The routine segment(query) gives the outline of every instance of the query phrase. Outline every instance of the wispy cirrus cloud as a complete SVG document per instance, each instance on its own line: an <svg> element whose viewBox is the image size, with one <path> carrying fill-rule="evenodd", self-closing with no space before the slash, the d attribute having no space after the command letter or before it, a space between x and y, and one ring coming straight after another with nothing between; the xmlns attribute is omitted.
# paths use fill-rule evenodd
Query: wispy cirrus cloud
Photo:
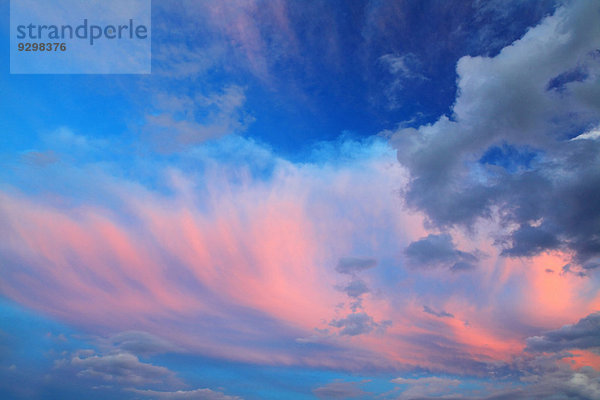
<svg viewBox="0 0 600 400"><path fill-rule="evenodd" d="M204 95L198 94L192 97L183 95L173 95L162 91L155 94L155 111L147 115L141 128L143 135L148 137L158 151L169 153L184 150L209 140L214 140L224 136L244 132L253 121L253 117L245 112L243 108L246 99L243 88L238 86L229 86L224 88L222 92L215 92Z"/></svg>
<svg viewBox="0 0 600 400"><path fill-rule="evenodd" d="M103 133L89 136L83 127L45 131L4 160L0 193L0 295L68 325L82 334L34 331L19 351L12 349L23 323L14 323L9 314L0 334L2 354L10 355L0 366L0 391L28 398L49 390L46 378L93 390L90 397L235 399L234 393L255 390L258 396L286 398L287 393L325 398L598 398L597 314L600 307L598 221L599 33L596 2L537 3L525 19L512 21L525 2L468 2L430 6L400 1L374 1L362 3L224 2L181 1L155 4L155 75L136 79L121 78L114 111L73 115ZM286 158L270 147L268 137L296 143L292 133L304 130L303 100L324 117L306 124L306 135L321 139L348 130L341 139L291 148ZM28 372L18 361L35 352L46 355L31 386L14 384ZM388 107L371 123L366 117L382 92ZM288 375L269 395L257 389L267 379ZM399 127L363 141L348 137L382 129L381 125ZM387 391L372 392L375 382L350 380L358 375L375 376ZM129 120L106 124L122 107ZM70 102L91 96L84 84L81 98L66 90ZM408 40L416 31L430 43ZM53 125L60 126L66 113L58 113ZM541 22L527 31L524 20ZM252 387L237 379L245 373ZM228 391L227 383L245 389ZM428 109L420 101L439 104Z"/></svg>
<svg viewBox="0 0 600 400"><path fill-rule="evenodd" d="M344 156L299 165L273 155L268 149L235 135L200 151L184 153L181 161L196 166L187 172L168 167L158 172L167 184L155 187L115 176L83 163L75 155L61 164L44 167L46 192L55 192L65 177L78 184L77 191L67 187L63 197L39 198L35 192L3 191L0 203L3 234L11 239L2 244L3 269L2 292L8 297L95 333L101 320L101 332L128 332L113 336L104 334L104 346L142 356L168 349L248 362L332 366L353 369L422 366L440 370L479 370L494 360L506 360L522 351L524 340L542 327L548 330L589 314L598 300L592 282L573 275L548 274L544 270L565 265L561 257L505 261L485 233L475 238L489 255L466 274L457 274L449 269L405 269L411 259L401 251L428 235L421 216L404 211L395 191L388 189L406 181L405 171L394 161L393 151L382 142L346 143ZM458 232L442 241L454 262L471 238ZM29 174L38 182L39 166L21 169L21 183L26 183ZM450 311L455 318L442 318L423 311L423 303L441 316ZM496 298L510 293L514 303L498 303ZM294 345L273 348L273 340ZM490 315L507 315L511 316L490 320ZM135 334L142 330L153 336Z"/></svg>
<svg viewBox="0 0 600 400"><path fill-rule="evenodd" d="M374 228L380 223L372 218L366 200L374 191L391 200L389 208L383 201L381 221L395 234L400 234L403 216L393 205L394 194L388 191L388 185L402 173L399 168L383 170L379 156L390 159L389 149L382 142L372 144L372 155L359 156L362 170L351 164L335 166L330 164L298 166L269 154L268 170L254 175L245 167L233 167L210 157L198 159L207 168L202 174L204 187L198 187L190 177L170 168L166 172L170 185L166 194L95 172L103 183L92 205L46 204L24 194L3 193L1 203L4 232L12 238L3 251L6 278L2 283L3 292L31 306L82 326L94 326L98 320L115 331L145 330L189 351L253 361L304 362L305 357L295 351L271 352L270 343L276 337L294 340L317 327L343 297L335 288L335 271L328 272L320 267L332 263L331 253L319 244L325 242L345 253L353 239L354 231L331 212L352 186L337 179L339 173L358 181L375 183L353 191L356 201L354 215ZM158 339L131 334L108 340L131 352L156 344ZM369 267L373 260L352 260L343 265L351 272ZM27 274L41 276L44 282L32 283L17 265L26 264ZM336 181L340 182L329 195L323 195L322 188ZM238 146L253 148L253 143L237 137ZM331 241L331 229L336 229L341 240ZM164 319L177 329L165 329ZM334 348L345 343L331 343ZM58 289L63 295L53 296ZM114 310L106 317L107 308ZM247 168L257 161L253 158Z"/></svg>

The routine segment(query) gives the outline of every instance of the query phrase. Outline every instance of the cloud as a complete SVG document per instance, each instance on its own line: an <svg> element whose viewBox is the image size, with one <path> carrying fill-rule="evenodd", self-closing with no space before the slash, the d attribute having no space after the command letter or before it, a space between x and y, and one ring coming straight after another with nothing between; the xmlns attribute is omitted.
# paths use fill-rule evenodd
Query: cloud
<svg viewBox="0 0 600 400"><path fill-rule="evenodd" d="M477 371L492 362L522 351L522 338L568 321L572 314L589 310L598 289L573 274L546 274L546 268L560 269L566 261L555 259L497 261L493 247L489 257L466 277L443 268L432 274L404 266L399 256L409 243L428 237L419 215L411 216L399 204L397 191L390 190L405 182L405 172L395 160L395 154L383 141L361 142L344 141L332 152L323 147L313 163L294 163L278 157L265 146L234 135L174 156L180 158L181 169L159 163L141 171L151 182L122 177L113 167L99 169L65 159L40 179L39 169L24 165L17 181L26 190L10 189L0 193L0 232L9 239L0 245L1 292L8 298L80 329L95 337L111 332L144 331L177 347L177 352L262 364L322 366L356 370L408 364L440 369ZM128 352L139 357L167 350L168 345L143 336L129 334L97 344L106 352ZM488 251L491 241L461 237L460 243ZM457 318L434 318L422 311L425 303L437 312L451 311ZM329 329L329 333L316 335L314 328ZM503 279L488 279L491 270ZM367 254L371 257L346 257L350 254ZM506 298L528 301L507 303Z"/></svg>
<svg viewBox="0 0 600 400"><path fill-rule="evenodd" d="M226 395L220 392L205 388L201 389L189 390L181 390L168 392L164 391L146 390L132 389L129 391L142 396L150 397L154 399L174 399L197 400L240 400L243 398L236 396L232 396Z"/></svg>
<svg viewBox="0 0 600 400"><path fill-rule="evenodd" d="M369 393L363 390L358 386L363 382L333 382L321 387L319 387L314 389L313 392L318 398L327 399L343 399L354 398L364 396Z"/></svg>
<svg viewBox="0 0 600 400"><path fill-rule="evenodd" d="M592 368L587 367L575 372L564 365L557 365L553 362L537 360L542 363L536 367L532 364L526 366L520 365L524 370L519 381L506 381L501 384L497 382L480 382L474 385L467 381L436 376L412 379L398 378L391 381L396 384L402 385L401 389L406 387L397 398L402 399L421 400L437 398L444 399L516 400L543 399L570 400L576 399L581 400L596 399L600 394L600 375ZM536 368L534 372L528 372L529 368Z"/></svg>
<svg viewBox="0 0 600 400"><path fill-rule="evenodd" d="M600 376L597 371L589 367L582 368L578 371L574 371L564 366L557 366L553 365L552 369L547 369L540 373L536 374L527 374L522 379L522 384L512 388L498 388L493 390L489 390L483 395L479 397L470 397L488 400L526 400L530 399L583 400L595 399L600 397Z"/></svg>
<svg viewBox="0 0 600 400"><path fill-rule="evenodd" d="M171 43L162 43L153 50L152 58L153 64L153 74L164 76L171 80L198 78L207 73L210 69L220 65L225 62L225 58L226 50L225 46L215 44L205 47L195 47L188 43ZM171 29L168 34L172 33ZM154 39L157 40L156 34Z"/></svg>
<svg viewBox="0 0 600 400"><path fill-rule="evenodd" d="M108 339L100 341L102 346L102 344L110 348L115 348L125 352L131 353L140 356L146 356L178 351L179 349L174 345L168 341L146 332L138 331L125 331L112 336Z"/></svg>
<svg viewBox="0 0 600 400"><path fill-rule="evenodd" d="M394 152L378 138L364 143L345 141L340 159L321 149L316 162L296 164L276 156L267 148L235 135L171 157L178 157L183 169L159 163L148 166L132 159L132 165L141 166L144 176L151 176L152 183L111 175L116 169L64 162L41 181L36 168L19 175L18 184L36 189L29 191L10 190L0 193L0 231L12 240L1 243L2 294L26 306L81 328L95 338L99 332L126 332L98 341L103 350L125 352L140 356L174 351L261 363L357 366L348 360L360 353L376 353L376 349L361 348L345 353L347 335L331 335L325 347L273 346L274 341L294 343L296 338L307 337L333 319L332 313L342 296L336 285L339 276L347 277L349 282L343 282L352 301L365 297L364 287L349 283L378 263L372 258L344 258L365 235L372 240L363 251L382 255L395 252L394 245L405 240L405 217L390 188L402 181L402 170L394 160ZM370 329L383 329L389 316L373 305ZM36 196L40 190L55 194L52 198ZM362 228L358 231L347 222L351 220ZM337 329L352 333L352 326ZM347 204L342 215L339 204Z"/></svg>
<svg viewBox="0 0 600 400"><path fill-rule="evenodd" d="M436 311L431 308L427 306L423 306L423 312L442 318L446 317L449 318L454 318L454 315L443 310L437 311Z"/></svg>
<svg viewBox="0 0 600 400"><path fill-rule="evenodd" d="M596 312L583 318L573 325L566 325L556 330L544 332L541 336L537 336L531 337L526 340L527 346L525 351L538 352L559 352L564 350L581 349L600 349L600 312Z"/></svg>
<svg viewBox="0 0 600 400"><path fill-rule="evenodd" d="M365 270L375 267L377 264L377 260L371 258L351 257L345 257L339 259L338 263L335 269L338 272L344 274L352 275Z"/></svg>
<svg viewBox="0 0 600 400"><path fill-rule="evenodd" d="M502 253L503 255L520 257L521 256L532 256L546 250L558 249L561 243L554 233L539 227L535 227L528 225L524 225L514 230L511 234L511 238L512 244L510 248L503 249Z"/></svg>
<svg viewBox="0 0 600 400"><path fill-rule="evenodd" d="M77 354L70 359L64 359L56 362L57 369L64 371L68 371L80 378L122 385L136 385L136 386L169 382L173 383L177 381L174 374L166 368L142 362L134 355L127 353L120 353L104 355L95 355L90 351Z"/></svg>
<svg viewBox="0 0 600 400"><path fill-rule="evenodd" d="M378 262L374 259L366 258L346 257L339 260L335 270L341 274L350 275L352 279L347 284L336 287L349 297L350 301L349 308L351 312L344 317L332 319L329 323L329 326L339 328L338 335L345 336L356 336L370 333L376 329L380 333L384 332L391 324L391 321L384 321L377 323L373 318L364 311L363 301L364 295L371 292L371 290L365 281L357 277L357 273L375 267ZM336 309L342 308L346 305L342 303L336 307Z"/></svg>
<svg viewBox="0 0 600 400"><path fill-rule="evenodd" d="M451 379L436 377L427 377L423 378L412 379L402 378L397 378L392 380L392 383L403 385L408 385L408 387L400 394L399 399L412 399L437 397L441 396L444 398L452 393L461 382L456 379Z"/></svg>
<svg viewBox="0 0 600 400"><path fill-rule="evenodd" d="M596 140L569 140L596 128L600 119L600 105L597 101L600 90L600 62L596 52L600 45L600 29L596 20L600 7L596 1L582 1L565 4L519 39L492 57L462 57L457 64L458 94L450 115L441 117L433 124L398 130L391 135L391 141L398 149L398 161L409 169L412 180L404 198L408 206L426 212L430 225L443 229L450 227L472 227L481 219L493 221L506 233L497 243L506 256L515 257L536 255L551 250L568 251L574 253L574 261L582 264L600 254L600 238L597 233L600 209L591 206L600 195L600 143ZM502 159L491 160L484 157L494 147L512 146L519 153L530 152L534 155L530 161L505 164ZM573 79L562 79L560 92L549 88L549 83L575 68L585 70L586 74Z"/></svg>
<svg viewBox="0 0 600 400"><path fill-rule="evenodd" d="M287 1L277 0L265 4L255 1L226 0L218 3L202 2L183 0L174 5L164 3L156 7L156 13L163 17L159 20L177 20L180 26L179 32L174 32L170 25L166 24L153 27L153 38L158 38L170 43L176 42L189 43L185 35L175 36L180 32L197 32L198 43L191 49L185 49L182 56L176 50L174 59L169 59L170 52L159 50L160 69L177 74L176 77L194 77L199 73L207 70L214 64L225 70L237 72L241 71L248 72L263 82L269 83L273 78L271 72L272 66L282 59L299 61L295 51L296 39L289 16L289 5ZM190 51L203 55L203 59L189 53ZM221 46L215 48L211 45L216 42ZM196 67L196 63L202 67Z"/></svg>
<svg viewBox="0 0 600 400"><path fill-rule="evenodd" d="M445 266L455 270L465 270L474 268L474 264L479 260L475 255L456 249L449 234L431 234L426 237L413 242L405 249L404 254L412 265L425 267L438 266Z"/></svg>
<svg viewBox="0 0 600 400"><path fill-rule="evenodd" d="M155 100L155 111L146 115L142 130L144 134L149 136L161 152L172 152L179 151L209 140L213 140L227 135L243 132L255 119L242 110L246 99L243 88L234 85L225 87L221 92L213 92L205 95L197 94L193 97L185 95L175 95L160 91L154 94Z"/></svg>
<svg viewBox="0 0 600 400"><path fill-rule="evenodd" d="M516 400L543 399L552 399L561 400L578 399L585 400L597 398L600 393L600 376L597 370L589 367L582 368L578 371L574 371L564 364L556 364L556 359L543 358L526 361L519 365L520 373L520 379L516 381L478 381L475 385L468 380L463 380L434 376L413 379L397 378L391 382L403 386L398 389L404 389L397 398L415 400L439 398L446 399Z"/></svg>
<svg viewBox="0 0 600 400"><path fill-rule="evenodd" d="M0 243L1 292L8 298L78 328L95 337L110 332L144 331L178 347L177 352L262 364L314 366L358 370L409 365L454 372L459 369L476 373L492 363L523 351L522 338L567 322L574 313L586 312L592 305L598 289L574 275L546 274L544 269L563 267L565 260L481 260L481 266L466 276L441 268L433 274L403 266L399 257L410 242L428 236L418 215L413 217L400 207L396 188L406 178L391 149L379 141L363 143L345 142L337 148L334 158L328 150L313 163L295 163L276 157L269 149L236 135L203 145L181 156L182 169L158 163L143 171L152 183L111 174L117 169L62 162L41 180L35 167L18 176L18 184L36 190L4 190L0 195L0 232L10 240ZM143 347L145 338L125 335L114 342L106 338L106 352L127 352L141 358L166 348ZM339 288L357 289L351 282L361 279L370 291L353 298L351 289L340 293ZM457 318L434 318L422 311L425 303L437 312L451 311ZM489 241L473 243L462 237L460 242L488 251ZM315 335L315 328L330 329L326 334ZM373 255L368 257L347 257L348 253ZM54 196L37 196L40 191Z"/></svg>
<svg viewBox="0 0 600 400"><path fill-rule="evenodd" d="M354 336L368 333L377 327L377 326L372 317L363 312L358 312L347 315L345 318L330 321L329 325L337 328L341 328L340 334L345 335Z"/></svg>
<svg viewBox="0 0 600 400"><path fill-rule="evenodd" d="M385 64L389 68L389 72L402 78L407 79L425 79L419 72L419 62L415 55L411 53L401 55L387 54L380 57L379 61Z"/></svg>
<svg viewBox="0 0 600 400"><path fill-rule="evenodd" d="M383 321L379 323L375 322L371 316L364 312L352 312L345 317L340 319L335 319L330 322L329 325L336 328L340 328L339 334L343 336L355 336L367 334L377 329L379 332L383 332L387 327L391 326L391 321Z"/></svg>
<svg viewBox="0 0 600 400"><path fill-rule="evenodd" d="M358 298L364 294L368 293L370 290L364 281L360 279L354 279L345 286L341 288L348 296L354 298Z"/></svg>
<svg viewBox="0 0 600 400"><path fill-rule="evenodd" d="M385 85L384 93L388 101L388 107L392 109L402 106L406 99L403 95L403 89L409 84L419 83L428 79L421 73L424 69L422 64L415 54L410 53L400 55L394 54L386 54L377 59L388 71L393 77L391 81Z"/></svg>
<svg viewBox="0 0 600 400"><path fill-rule="evenodd" d="M453 115L418 129L397 131L391 140L412 176L407 192L405 172L384 145L369 143L338 142L341 156L327 151L315 162L297 163L277 157L266 147L234 135L245 131L252 119L245 111L247 89L236 85L194 94L187 82L178 81L187 95L166 91L154 95L154 109L147 114L145 130L164 151L188 150L179 154L142 160L134 152L121 166L93 153L100 166L72 165L62 156L72 149L94 153L95 145L78 135L65 135L60 161L28 187L19 177L14 188L1 187L0 211L0 292L6 297L88 332L123 332L104 340L103 353L82 353L65 361L65 368L82 378L137 387L175 379L171 373L144 357L177 351L257 364L294 365L360 370L409 368L525 376L522 387L511 392L526 398L528 393L596 397L597 376L587 370L532 374L535 367L514 368L504 362L523 350L523 337L564 324L565 316L587 314L598 302L596 281L543 272L572 252L584 266L597 265L597 175L596 62L582 38L590 24L584 11L573 24L568 6L495 57L465 57L459 64L459 93ZM272 49L292 42L270 33L284 31L286 3L195 2L209 16L194 21L199 30L212 17L214 30L226 36L257 76L267 77ZM162 61L177 55L162 71L182 79L194 79L221 63L200 63L214 51L189 44L165 50ZM496 221L503 231L496 242L503 256L532 258L479 260L479 253L462 250L492 247L478 235L457 239L455 225L473 227L481 217ZM443 396L458 386L449 378L424 378L395 382L408 387L403 395ZM228 396L208 389L159 391L139 389L130 395L160 398ZM358 385L336 383L315 390L315 395L339 397L368 396ZM387 57L389 70L407 79L414 71L409 57ZM407 194L406 203L427 213L429 220L423 229L420 214L412 219L401 206L397 194ZM23 157L24 164L47 165L40 150L32 150L33 158ZM293 340L310 334L318 323L329 327L314 338ZM538 31L551 25L554 36L548 43ZM563 43L578 50L562 56L555 49ZM444 266L432 272L404 267L412 263L416 266ZM531 55L542 60L539 67L522 61ZM344 300L347 305L332 318L331 309ZM339 258L349 254L367 254L374 258ZM548 250L563 250L565 254L536 256ZM540 96L528 97L531 81ZM263 30L258 21L277 21ZM575 63L584 73L571 75ZM69 179L76 168L82 179ZM450 273L471 268L469 275ZM190 12L190 21L203 12ZM229 49L213 49L217 56Z"/></svg>
<svg viewBox="0 0 600 400"><path fill-rule="evenodd" d="M596 140L600 139L600 127L599 127L583 133L571 139L572 140Z"/></svg>

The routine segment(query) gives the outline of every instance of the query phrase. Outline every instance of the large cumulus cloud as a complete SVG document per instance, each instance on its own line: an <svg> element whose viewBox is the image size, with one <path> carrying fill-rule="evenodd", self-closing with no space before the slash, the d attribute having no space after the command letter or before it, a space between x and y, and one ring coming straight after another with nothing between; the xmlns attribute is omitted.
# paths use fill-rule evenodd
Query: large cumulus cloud
<svg viewBox="0 0 600 400"><path fill-rule="evenodd" d="M455 226L471 227L481 217L495 219L504 230L496 239L505 256L532 256L548 250L561 250L572 254L575 263L587 270L599 265L600 247L600 210L597 206L600 200L600 142L594 133L600 121L600 26L597 22L600 15L600 4L595 1L580 1L564 5L494 57L463 57L457 64L458 94L450 116L443 116L435 123L417 128L400 129L391 134L391 141L397 149L399 161L409 169L412 179L405 198L408 205L425 212L431 225L443 229Z"/></svg>

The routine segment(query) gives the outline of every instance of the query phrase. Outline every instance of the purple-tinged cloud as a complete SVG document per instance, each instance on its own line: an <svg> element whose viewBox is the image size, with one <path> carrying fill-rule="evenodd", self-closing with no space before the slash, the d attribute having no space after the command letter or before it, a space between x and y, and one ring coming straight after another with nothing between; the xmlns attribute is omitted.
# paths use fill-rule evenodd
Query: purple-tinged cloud
<svg viewBox="0 0 600 400"><path fill-rule="evenodd" d="M102 339L99 344L108 348L108 349L113 348L140 356L144 356L181 351L175 345L166 340L146 332L140 331L126 331L114 335L107 339Z"/></svg>
<svg viewBox="0 0 600 400"><path fill-rule="evenodd" d="M333 382L324 386L313 389L313 393L320 399L350 399L367 395L368 393L362 389L360 387L361 382Z"/></svg>
<svg viewBox="0 0 600 400"><path fill-rule="evenodd" d="M69 359L58 360L55 365L56 370L63 374L71 375L81 379L99 382L109 383L113 382L122 385L132 385L139 386L168 383L175 384L179 382L174 373L164 367L142 362L134 355L122 352L113 354L100 355L96 354L92 351L81 351Z"/></svg>
<svg viewBox="0 0 600 400"><path fill-rule="evenodd" d="M423 312L433 315L440 318L454 318L454 315L444 310L437 311L425 305L424 307L423 305Z"/></svg>
<svg viewBox="0 0 600 400"><path fill-rule="evenodd" d="M452 237L448 234L431 234L426 237L413 242L405 249L404 253L411 265L417 267L431 267L444 266L456 271L473 269L478 259L474 254L458 250L452 242Z"/></svg>
<svg viewBox="0 0 600 400"><path fill-rule="evenodd" d="M433 398L440 397L445 398L449 395L456 394L455 389L461 382L456 379L451 379L432 376L433 377L415 378L417 379L405 378L397 378L392 380L392 383L400 385L404 388L398 399L410 399Z"/></svg>
<svg viewBox="0 0 600 400"><path fill-rule="evenodd" d="M366 283L360 279L354 279L340 289L344 292L350 297L354 298L358 298L364 294L368 293L370 290Z"/></svg>
<svg viewBox="0 0 600 400"><path fill-rule="evenodd" d="M526 341L527 345L526 350L532 352L559 352L564 350L583 349L594 349L600 353L600 312L596 312L583 318L573 325L567 325L555 330L545 332L541 335L528 338Z"/></svg>
<svg viewBox="0 0 600 400"><path fill-rule="evenodd" d="M339 259L338 263L335 269L338 272L344 274L352 275L371 268L375 267L377 264L377 260L372 258L354 257L345 257Z"/></svg>

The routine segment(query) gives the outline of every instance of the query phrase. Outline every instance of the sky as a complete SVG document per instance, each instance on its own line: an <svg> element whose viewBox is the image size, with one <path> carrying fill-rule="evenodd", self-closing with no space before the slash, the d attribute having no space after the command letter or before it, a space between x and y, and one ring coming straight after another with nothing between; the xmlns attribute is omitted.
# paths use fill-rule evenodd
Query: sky
<svg viewBox="0 0 600 400"><path fill-rule="evenodd" d="M499 0L480 1L342 0L177 0L152 2L152 73L143 75L9 74L9 1L0 0L1 49L0 96L0 397L8 399L572 399L600 399L600 3L596 0L557 1Z"/></svg>

